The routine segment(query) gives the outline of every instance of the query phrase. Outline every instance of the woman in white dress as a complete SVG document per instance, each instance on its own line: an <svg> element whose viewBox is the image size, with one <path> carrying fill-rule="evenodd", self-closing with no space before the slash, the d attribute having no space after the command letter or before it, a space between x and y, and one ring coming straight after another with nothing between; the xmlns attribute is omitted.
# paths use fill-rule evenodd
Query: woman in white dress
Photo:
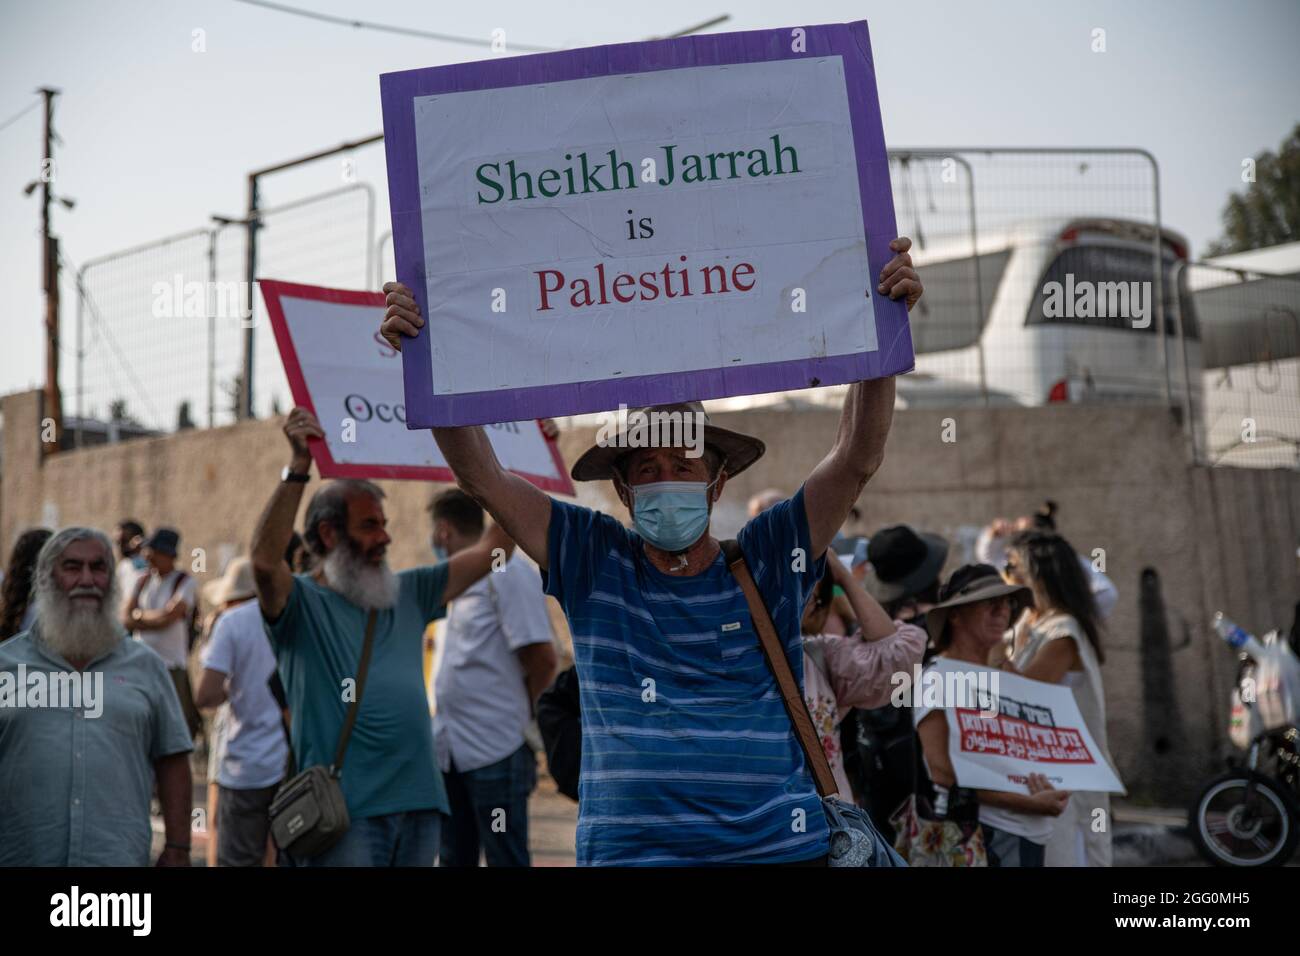
<svg viewBox="0 0 1300 956"><path fill-rule="evenodd" d="M1059 534L1043 531L1023 531L1012 537L1004 570L1009 580L1032 589L1035 606L1026 609L1015 624L1011 666L1025 677L1070 687L1087 728L1107 761L1113 768L1107 745L1104 690L1100 666L1105 657L1101 645L1100 617L1089 582L1072 547ZM1111 866L1112 858L1109 794L1099 792L1074 791L1066 811L1058 819L1046 849L1046 866Z"/></svg>

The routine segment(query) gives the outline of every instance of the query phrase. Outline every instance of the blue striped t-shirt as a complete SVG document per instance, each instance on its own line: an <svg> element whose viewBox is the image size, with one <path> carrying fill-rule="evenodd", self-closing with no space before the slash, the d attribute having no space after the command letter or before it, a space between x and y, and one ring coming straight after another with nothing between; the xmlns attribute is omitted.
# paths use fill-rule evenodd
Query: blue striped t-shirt
<svg viewBox="0 0 1300 956"><path fill-rule="evenodd" d="M582 751L576 848L579 865L691 865L789 862L813 858L828 852L828 830L821 804L775 682L761 652L743 593L720 554L708 569L694 576L673 577L656 570L644 555L641 538L609 515L552 499L545 591L559 600L569 620L580 687ZM737 537L798 678L802 683L801 611L825 564L809 560L809 534L801 491L751 520Z"/></svg>

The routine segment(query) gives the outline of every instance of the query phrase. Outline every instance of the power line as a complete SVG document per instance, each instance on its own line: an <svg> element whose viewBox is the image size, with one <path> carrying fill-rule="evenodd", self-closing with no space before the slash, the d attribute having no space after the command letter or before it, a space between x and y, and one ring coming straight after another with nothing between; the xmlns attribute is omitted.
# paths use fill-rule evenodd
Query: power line
<svg viewBox="0 0 1300 956"><path fill-rule="evenodd" d="M238 2L330 23L364 29L369 29L448 42L491 48L493 40L426 31L391 25L339 17L262 0L235 0ZM557 48L540 46L511 42L510 48L531 52L554 52Z"/></svg>
<svg viewBox="0 0 1300 956"><path fill-rule="evenodd" d="M0 124L0 130L2 130L18 120L20 118L33 110L41 103L41 99L34 99L28 106L7 120Z"/></svg>
<svg viewBox="0 0 1300 956"><path fill-rule="evenodd" d="M353 19L325 14L264 0L235 0L239 2L292 15L300 16L337 25L342 25L360 29L370 29L402 35L489 48L493 45L493 40L441 33ZM695 25L667 35L668 39L683 37L722 23L730 19L730 14L722 14ZM508 45L514 49L530 52L556 52L559 48L520 43L511 41Z"/></svg>
<svg viewBox="0 0 1300 956"><path fill-rule="evenodd" d="M730 14L721 14L710 19L676 32L667 35L666 38L680 38L697 33L712 26L718 25L729 20Z"/></svg>

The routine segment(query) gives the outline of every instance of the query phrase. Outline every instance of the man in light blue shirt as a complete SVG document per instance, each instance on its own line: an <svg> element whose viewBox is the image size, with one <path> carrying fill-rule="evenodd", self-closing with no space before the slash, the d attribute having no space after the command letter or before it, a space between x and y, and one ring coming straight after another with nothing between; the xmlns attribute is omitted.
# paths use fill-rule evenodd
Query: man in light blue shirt
<svg viewBox="0 0 1300 956"><path fill-rule="evenodd" d="M580 865L821 864L828 860L829 830L813 781L774 680L758 648L748 606L710 529L711 511L729 481L764 454L761 440L712 425L699 401L632 411L616 429L599 431L597 443L572 466L574 480L609 480L635 525L632 532L611 516L557 500L502 467L482 426L431 429L461 488L483 504L540 567L547 592L560 600L570 623L581 690L582 749L577 854ZM883 458L895 397L893 378L857 382L848 389L835 442L795 495L749 522L737 538L797 677L802 673L800 622L804 603L820 572L825 551ZM389 282L383 334L396 348L426 322L408 287ZM911 241L897 238L889 246L897 253L880 274L878 292L914 305L923 291L907 252ZM629 436L634 413L644 425Z"/></svg>
<svg viewBox="0 0 1300 956"><path fill-rule="evenodd" d="M158 865L189 866L192 793L188 755L193 746L167 667L155 651L126 637L118 622L119 604L110 540L101 531L72 527L57 533L42 548L35 575L36 624L0 646L0 866L147 866L151 847L150 799L156 780L167 840Z"/></svg>
<svg viewBox="0 0 1300 956"><path fill-rule="evenodd" d="M495 527L475 546L440 564L393 573L385 562L389 538L381 488L365 480L332 481L311 497L303 535L316 560L314 573L293 576L283 559L311 464L308 439L324 437L318 421L305 407L291 410L284 427L292 457L255 530L251 555L258 598L289 703L292 745L297 770L332 764L339 735L358 684L358 673L368 616L375 614L373 652L339 781L352 825L339 843L308 861L286 853L289 864L321 866L432 866L438 852L442 818L450 810L435 757L422 664L425 625L444 615L444 605L509 556L514 543Z"/></svg>

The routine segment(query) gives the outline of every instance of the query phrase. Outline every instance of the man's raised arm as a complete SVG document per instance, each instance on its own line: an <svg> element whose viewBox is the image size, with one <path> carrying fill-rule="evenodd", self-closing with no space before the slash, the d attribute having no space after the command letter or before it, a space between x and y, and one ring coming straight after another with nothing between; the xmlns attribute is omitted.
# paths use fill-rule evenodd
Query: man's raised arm
<svg viewBox="0 0 1300 956"><path fill-rule="evenodd" d="M289 598L293 584L292 574L283 557L293 533L294 523L305 486L303 482L281 481L261 515L253 535L250 555L258 599L263 615L273 621L279 618ZM290 471L296 474L306 474L310 469L312 460L307 443L308 438L324 438L324 433L314 415L305 408L295 407L287 417L284 430L291 447Z"/></svg>
<svg viewBox="0 0 1300 956"><path fill-rule="evenodd" d="M481 504L504 530L543 571L548 567L548 535L551 507L550 497L525 480L502 468L482 426L432 428L432 433L448 465L456 476L459 487ZM414 337L425 323L409 289L400 283L391 282L384 285L387 307L381 331L388 342L396 349L401 350L403 336Z"/></svg>
<svg viewBox="0 0 1300 956"><path fill-rule="evenodd" d="M501 570L515 548L515 542L507 535L499 524L493 523L486 529L478 542L457 552L448 559L448 574L443 597L444 604L454 599L487 574L495 570Z"/></svg>
<svg viewBox="0 0 1300 956"><path fill-rule="evenodd" d="M892 420L895 394L894 378L889 377L856 383L850 387L845 399L835 443L831 451L816 467L805 483L804 494L813 558L819 557L834 538L866 484L883 462L885 444ZM905 297L909 311L924 291L908 256L911 243L908 238L898 238L889 244L896 254L881 272L878 290L894 299Z"/></svg>

